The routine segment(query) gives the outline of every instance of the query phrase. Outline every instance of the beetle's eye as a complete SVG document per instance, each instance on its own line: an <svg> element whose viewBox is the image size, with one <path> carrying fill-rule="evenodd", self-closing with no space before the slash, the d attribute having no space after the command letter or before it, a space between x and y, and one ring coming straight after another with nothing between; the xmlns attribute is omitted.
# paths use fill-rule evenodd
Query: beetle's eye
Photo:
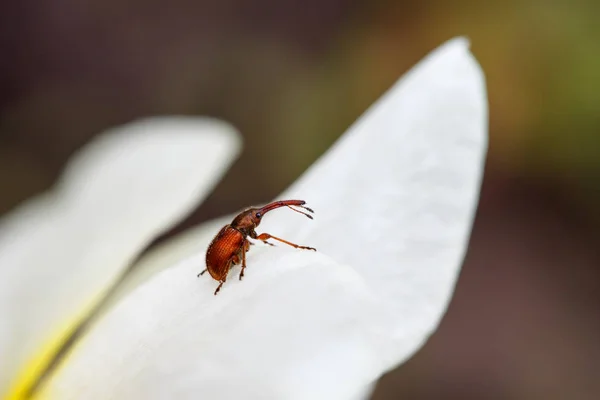
<svg viewBox="0 0 600 400"><path fill-rule="evenodd" d="M259 212L257 212L256 215L257 218L261 218L262 216L263 215Z"/></svg>

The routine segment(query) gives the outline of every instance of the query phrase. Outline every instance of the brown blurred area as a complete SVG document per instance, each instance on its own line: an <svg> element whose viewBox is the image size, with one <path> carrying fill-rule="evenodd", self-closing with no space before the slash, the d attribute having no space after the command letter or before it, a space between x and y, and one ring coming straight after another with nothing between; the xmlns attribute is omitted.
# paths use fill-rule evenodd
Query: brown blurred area
<svg viewBox="0 0 600 400"><path fill-rule="evenodd" d="M317 158L386 88L429 51L455 35L467 35L487 77L490 107L490 148L479 209L467 258L454 298L440 328L414 358L380 380L374 399L600 399L600 134L600 3L593 1L475 1L227 0L118 1L108 0L12 1L0 3L0 214L7 212L22 200L51 186L68 157L98 132L139 117L161 114L212 115L228 120L242 131L245 141L244 153L209 199L183 226L273 198Z"/></svg>

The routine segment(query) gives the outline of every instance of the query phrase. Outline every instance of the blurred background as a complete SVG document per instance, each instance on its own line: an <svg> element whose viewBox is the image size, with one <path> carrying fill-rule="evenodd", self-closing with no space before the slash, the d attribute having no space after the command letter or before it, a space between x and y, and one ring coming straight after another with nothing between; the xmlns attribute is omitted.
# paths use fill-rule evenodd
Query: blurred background
<svg viewBox="0 0 600 400"><path fill-rule="evenodd" d="M55 0L51 2L2 1L0 9L0 214L7 212L24 199L49 187L70 155L103 129L140 117L160 114L212 115L230 121L242 131L246 142L243 154L207 202L184 223L183 227L275 197L313 162L398 77L431 50L455 35L467 35L487 77L490 107L490 147L480 205L469 250L455 296L439 329L414 359L381 379L373 399L600 399L600 73L600 2L591 0L553 1L529 0L476 2L472 1L232 0L129 0Z"/></svg>

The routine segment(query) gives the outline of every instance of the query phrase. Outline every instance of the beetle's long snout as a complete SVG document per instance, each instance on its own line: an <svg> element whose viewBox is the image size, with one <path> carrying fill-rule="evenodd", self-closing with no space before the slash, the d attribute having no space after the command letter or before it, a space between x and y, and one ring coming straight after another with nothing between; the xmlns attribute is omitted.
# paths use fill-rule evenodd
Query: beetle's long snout
<svg viewBox="0 0 600 400"><path fill-rule="evenodd" d="M311 213L315 212L310 208L303 205L306 203L304 200L284 200L282 201L277 201L266 205L259 210L263 214L274 209L282 207L287 207L294 211L302 214L306 216L311 219L314 218L309 214L294 208L291 206L299 207L306 210Z"/></svg>

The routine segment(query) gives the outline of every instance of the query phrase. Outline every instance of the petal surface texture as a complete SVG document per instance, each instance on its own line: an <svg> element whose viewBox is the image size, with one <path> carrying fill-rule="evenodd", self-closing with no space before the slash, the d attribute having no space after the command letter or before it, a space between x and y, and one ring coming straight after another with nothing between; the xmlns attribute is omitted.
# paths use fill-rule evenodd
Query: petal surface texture
<svg viewBox="0 0 600 400"><path fill-rule="evenodd" d="M217 120L194 118L154 118L131 123L101 135L72 158L61 178L53 190L22 205L0 221L0 313L2 320L0 327L0 395L11 391L15 398L27 383L21 375L40 372L23 372L32 363L39 363L31 368L43 368L39 353L51 351L47 346L56 348L114 283L139 253L150 241L193 209L209 192L238 152L239 139L233 128Z"/></svg>
<svg viewBox="0 0 600 400"><path fill-rule="evenodd" d="M212 295L218 283L207 276L195 278L204 267L204 254L200 252L162 271L128 294L80 341L45 388L50 398L185 399L351 399L364 392L380 375L410 357L434 331L449 302L467 244L477 202L487 143L487 103L483 75L465 40L456 38L437 49L406 75L360 118L349 131L280 198L303 198L316 213L313 222L284 208L268 214L257 230L317 248L318 252L296 250L282 244L272 248L258 243L248 253L245 280L238 281L239 267L233 268L219 295ZM193 234L206 242L210 236L201 228ZM182 244L191 243L188 236L173 247L182 255Z"/></svg>

